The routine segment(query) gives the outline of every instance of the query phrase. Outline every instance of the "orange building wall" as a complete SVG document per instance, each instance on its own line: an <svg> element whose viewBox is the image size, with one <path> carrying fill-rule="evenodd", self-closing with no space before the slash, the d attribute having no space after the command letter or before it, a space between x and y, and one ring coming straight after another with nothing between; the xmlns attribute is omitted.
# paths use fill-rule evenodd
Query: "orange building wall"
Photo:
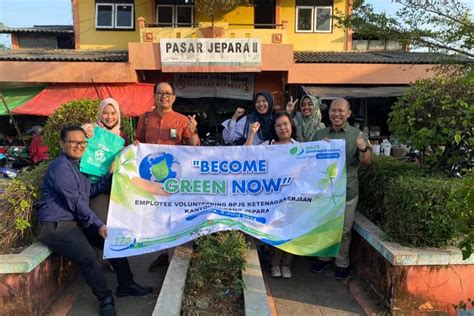
<svg viewBox="0 0 474 316"><path fill-rule="evenodd" d="M433 69L436 65L418 65L396 64L325 64L321 63L313 64L306 64L301 63L292 65L289 70L288 79L289 84L303 83L310 84L310 83L317 84L408 84L420 79L434 78L435 74Z"/></svg>
<svg viewBox="0 0 474 316"><path fill-rule="evenodd" d="M131 68L128 63L90 62L44 62L34 61L30 62L22 61L0 61L0 82L45 82L50 83L63 82L72 83L76 82L81 83L90 83L92 78L96 83L105 82L113 82L122 83L137 82L137 76L135 70Z"/></svg>

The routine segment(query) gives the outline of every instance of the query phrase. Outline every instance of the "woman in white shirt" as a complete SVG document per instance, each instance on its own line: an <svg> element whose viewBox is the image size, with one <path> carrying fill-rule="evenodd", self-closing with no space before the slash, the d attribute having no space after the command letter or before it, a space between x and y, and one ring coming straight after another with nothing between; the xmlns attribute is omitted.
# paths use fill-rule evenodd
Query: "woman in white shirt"
<svg viewBox="0 0 474 316"><path fill-rule="evenodd" d="M285 112L279 112L275 114L273 121L274 133L274 137L271 139L264 142L261 144L268 145L276 145L283 144L296 143L298 142L294 139L296 132L295 124L289 113ZM276 278L280 277L287 278L291 278L292 274L289 266L290 266L292 259L292 254L286 252L273 246L270 251L271 269L271 276ZM250 145L254 144L254 140L259 131L260 125L259 121L250 124L248 137L246 141L245 145Z"/></svg>
<svg viewBox="0 0 474 316"><path fill-rule="evenodd" d="M221 124L224 128L223 132L223 138L226 144L236 145L240 145L244 144L249 134L249 128L252 123L258 122L260 127L256 134L254 136L254 143L255 145L271 139L273 132L272 120L273 110L273 97L268 91L261 91L256 94L254 99L255 107L255 111L238 120L238 113L244 111L239 107L232 118L225 121Z"/></svg>

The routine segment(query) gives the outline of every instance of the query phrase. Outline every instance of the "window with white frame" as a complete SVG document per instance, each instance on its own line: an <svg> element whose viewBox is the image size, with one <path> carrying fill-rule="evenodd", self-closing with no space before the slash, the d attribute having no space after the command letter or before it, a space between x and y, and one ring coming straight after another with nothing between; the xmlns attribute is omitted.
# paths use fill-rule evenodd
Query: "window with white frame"
<svg viewBox="0 0 474 316"><path fill-rule="evenodd" d="M134 29L134 0L96 0L96 29Z"/></svg>
<svg viewBox="0 0 474 316"><path fill-rule="evenodd" d="M332 20L333 4L333 0L296 0L296 32L332 32Z"/></svg>
<svg viewBox="0 0 474 316"><path fill-rule="evenodd" d="M315 32L331 32L332 30L332 7L315 7Z"/></svg>
<svg viewBox="0 0 474 316"><path fill-rule="evenodd" d="M157 21L156 21L158 26L167 27L192 27L194 23L194 11L193 2L188 0L157 0L157 7L156 11Z"/></svg>

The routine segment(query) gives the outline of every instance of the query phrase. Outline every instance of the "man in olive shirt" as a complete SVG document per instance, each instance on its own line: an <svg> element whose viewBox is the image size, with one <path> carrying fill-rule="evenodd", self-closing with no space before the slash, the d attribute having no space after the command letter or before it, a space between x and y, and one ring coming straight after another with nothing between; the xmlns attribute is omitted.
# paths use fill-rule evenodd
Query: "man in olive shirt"
<svg viewBox="0 0 474 316"><path fill-rule="evenodd" d="M368 165L371 161L372 156L370 144L359 129L353 127L348 124L348 119L351 115L350 105L347 100L340 98L333 101L329 108L329 115L331 126L316 132L316 140L344 139L346 142L346 159L347 181L345 212L343 234L339 253L335 260L336 268L335 277L339 280L346 279L349 275L349 271L350 259L349 250L351 239L351 232L354 219L354 215L358 200L358 170L360 165ZM316 273L321 272L330 266L331 262L331 258L318 258L312 266L311 270Z"/></svg>

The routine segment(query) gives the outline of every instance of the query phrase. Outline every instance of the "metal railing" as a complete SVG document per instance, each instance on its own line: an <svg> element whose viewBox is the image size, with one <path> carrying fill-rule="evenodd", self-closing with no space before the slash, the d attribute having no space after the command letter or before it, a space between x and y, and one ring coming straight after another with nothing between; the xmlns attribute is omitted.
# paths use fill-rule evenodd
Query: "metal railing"
<svg viewBox="0 0 474 316"><path fill-rule="evenodd" d="M168 27L172 28L185 27L195 28L199 26L199 23L154 23L152 24L145 24L145 27L150 28L164 28ZM248 23L250 24L240 23L231 23L233 24L229 24L228 23L229 27L236 26L241 26L252 27L256 29L283 29L283 24L264 24L260 23L254 24Z"/></svg>

